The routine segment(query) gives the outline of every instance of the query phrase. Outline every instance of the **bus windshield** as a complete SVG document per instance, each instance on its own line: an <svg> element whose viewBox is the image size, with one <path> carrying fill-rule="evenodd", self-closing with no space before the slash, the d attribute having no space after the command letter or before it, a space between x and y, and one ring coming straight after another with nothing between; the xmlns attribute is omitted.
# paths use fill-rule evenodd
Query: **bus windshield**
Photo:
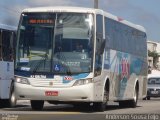
<svg viewBox="0 0 160 120"><path fill-rule="evenodd" d="M76 13L23 13L21 19L18 32L17 48L16 53L16 62L15 67L16 71L22 71L29 72L34 74L39 73L43 73L66 74L83 73L87 72L91 72L92 68L93 60L93 18L92 14Z"/></svg>

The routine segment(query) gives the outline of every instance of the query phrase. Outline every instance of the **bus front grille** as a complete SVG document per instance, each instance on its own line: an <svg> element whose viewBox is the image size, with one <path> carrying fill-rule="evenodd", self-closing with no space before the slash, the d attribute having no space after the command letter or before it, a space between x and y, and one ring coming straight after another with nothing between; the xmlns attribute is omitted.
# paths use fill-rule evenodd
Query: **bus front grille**
<svg viewBox="0 0 160 120"><path fill-rule="evenodd" d="M32 86L39 87L46 87L59 86L63 85L63 81L58 80L60 81L56 80L43 80L37 79L35 80L31 80L29 81Z"/></svg>

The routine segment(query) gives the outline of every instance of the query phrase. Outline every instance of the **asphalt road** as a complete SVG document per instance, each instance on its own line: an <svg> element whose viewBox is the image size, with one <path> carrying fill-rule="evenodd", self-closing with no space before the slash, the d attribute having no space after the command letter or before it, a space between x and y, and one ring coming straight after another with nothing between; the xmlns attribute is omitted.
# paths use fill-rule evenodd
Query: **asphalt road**
<svg viewBox="0 0 160 120"><path fill-rule="evenodd" d="M48 102L45 103L43 111L34 111L31 109L29 101L19 101L16 107L14 108L0 108L0 120L2 119L3 120L108 120L106 119L111 120L119 119L128 120L128 119L133 120L143 119L144 120L160 120L160 98L153 99L149 100L141 100L138 102L138 106L135 108L119 108L118 104L117 103L109 102L109 104L104 112L96 112L90 111L83 109L77 109L75 108L71 105L53 105L46 103Z"/></svg>

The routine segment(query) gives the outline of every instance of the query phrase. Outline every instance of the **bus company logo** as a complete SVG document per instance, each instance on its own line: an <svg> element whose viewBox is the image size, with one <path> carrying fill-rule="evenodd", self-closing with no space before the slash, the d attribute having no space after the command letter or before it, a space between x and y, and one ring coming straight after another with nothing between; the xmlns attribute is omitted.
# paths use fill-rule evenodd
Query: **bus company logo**
<svg viewBox="0 0 160 120"><path fill-rule="evenodd" d="M73 77L69 76L64 76L64 80L69 81L73 80Z"/></svg>
<svg viewBox="0 0 160 120"><path fill-rule="evenodd" d="M130 67L129 62L127 58L122 58L121 63L121 76L122 80L124 78L129 78L130 71Z"/></svg>

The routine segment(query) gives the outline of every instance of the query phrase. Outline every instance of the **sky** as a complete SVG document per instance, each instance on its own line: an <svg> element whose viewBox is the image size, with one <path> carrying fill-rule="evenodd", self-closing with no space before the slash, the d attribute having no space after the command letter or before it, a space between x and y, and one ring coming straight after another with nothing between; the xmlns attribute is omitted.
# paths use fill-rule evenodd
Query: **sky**
<svg viewBox="0 0 160 120"><path fill-rule="evenodd" d="M145 28L147 32L148 40L154 41L156 42L160 42L160 0L99 0L99 8L112 14L139 25L141 25ZM18 26L18 22L20 17L21 11L26 8L32 7L49 6L75 6L86 7L90 7L90 8L94 6L94 0L0 0L0 23L5 24L16 26Z"/></svg>

